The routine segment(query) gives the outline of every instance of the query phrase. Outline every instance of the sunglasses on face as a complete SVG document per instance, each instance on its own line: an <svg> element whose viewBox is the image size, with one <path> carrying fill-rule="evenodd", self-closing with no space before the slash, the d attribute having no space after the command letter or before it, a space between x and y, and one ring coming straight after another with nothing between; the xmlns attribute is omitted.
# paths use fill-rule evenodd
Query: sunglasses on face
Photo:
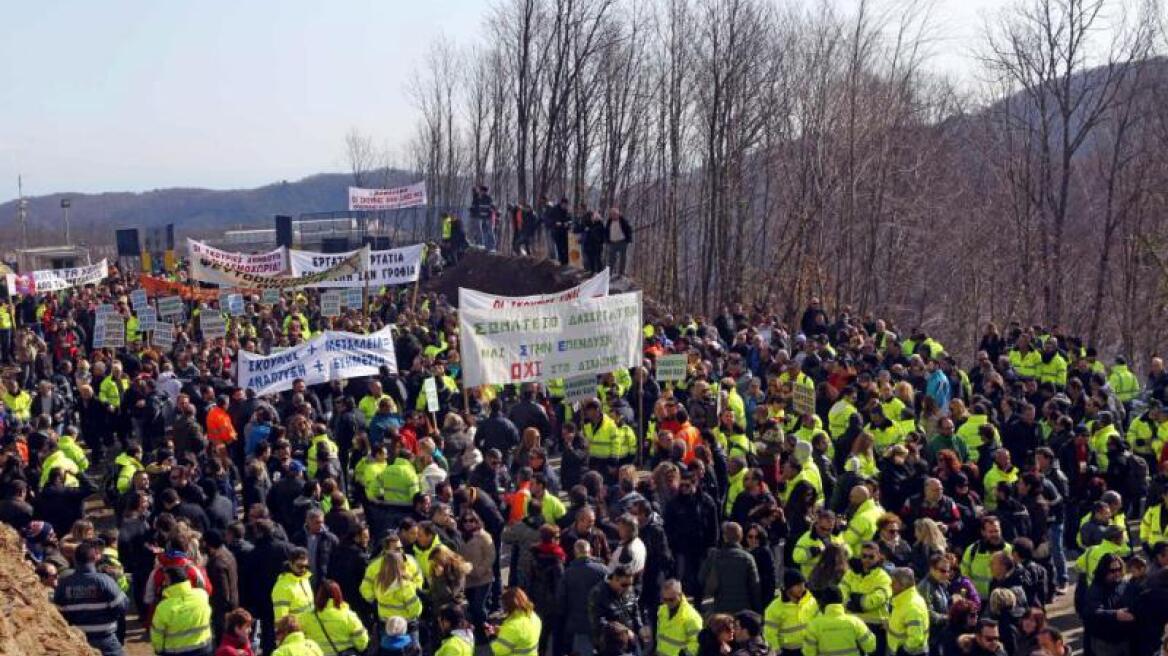
<svg viewBox="0 0 1168 656"><path fill-rule="evenodd" d="M877 559L877 555L873 554L862 554L860 559L867 561L871 560L875 560Z"/></svg>

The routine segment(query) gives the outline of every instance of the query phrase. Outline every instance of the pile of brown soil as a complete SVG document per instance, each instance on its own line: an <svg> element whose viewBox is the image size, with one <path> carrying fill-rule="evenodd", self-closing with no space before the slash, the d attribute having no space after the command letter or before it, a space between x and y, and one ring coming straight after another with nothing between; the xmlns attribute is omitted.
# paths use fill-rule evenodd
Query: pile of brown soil
<svg viewBox="0 0 1168 656"><path fill-rule="evenodd" d="M83 634L68 624L55 606L51 602L29 563L23 558L22 541L16 531L8 525L0 523L0 653L9 656L76 656L99 655L97 651L89 647Z"/></svg>
<svg viewBox="0 0 1168 656"><path fill-rule="evenodd" d="M541 258L503 255L473 249L466 252L457 264L444 270L440 275L425 282L422 286L423 291L443 294L452 305L457 305L459 287L464 287L492 294L510 296L524 296L557 292L579 285L586 277L586 272L576 268L561 266L558 262Z"/></svg>

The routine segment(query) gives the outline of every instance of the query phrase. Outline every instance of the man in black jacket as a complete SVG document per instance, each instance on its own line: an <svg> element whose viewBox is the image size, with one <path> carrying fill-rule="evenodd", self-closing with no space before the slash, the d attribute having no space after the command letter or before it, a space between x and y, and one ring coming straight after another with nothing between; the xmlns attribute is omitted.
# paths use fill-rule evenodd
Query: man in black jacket
<svg viewBox="0 0 1168 656"><path fill-rule="evenodd" d="M559 262L563 265L569 264L568 236L573 223L571 214L569 201L566 197L562 197L557 205L548 208L546 219L550 227L551 235Z"/></svg>
<svg viewBox="0 0 1168 656"><path fill-rule="evenodd" d="M308 550L310 567L314 589L321 582L329 577L329 568L332 554L339 544L339 539L326 527L323 510L317 508L312 508L307 513L304 527L293 535L292 540L293 544L304 547Z"/></svg>
<svg viewBox="0 0 1168 656"><path fill-rule="evenodd" d="M719 538L718 515L717 504L709 494L698 490L694 475L686 471L682 476L678 495L669 501L664 510L664 525L668 542L673 548L673 556L676 560L676 569L682 581L684 589L694 591L700 590L699 573L703 558L708 551L717 546Z"/></svg>
<svg viewBox="0 0 1168 656"><path fill-rule="evenodd" d="M504 464L509 467L511 463L512 451L520 444L520 434L515 424L503 414L503 404L501 399L495 398L490 403L490 416L478 426L476 434L477 445L484 453L491 449L497 449L502 455Z"/></svg>
<svg viewBox="0 0 1168 656"><path fill-rule="evenodd" d="M510 411L509 418L520 435L528 428L534 428L538 430L542 441L551 440L551 426L545 409L537 401L537 386L531 383L527 383L522 386L521 399Z"/></svg>
<svg viewBox="0 0 1168 656"><path fill-rule="evenodd" d="M596 585L588 596L588 608L593 644L599 646L607 624L617 622L636 633L640 632L643 623L637 597L633 588L633 572L626 565L618 565L609 573L604 582Z"/></svg>
<svg viewBox="0 0 1168 656"><path fill-rule="evenodd" d="M593 654L591 622L589 612L589 601L591 592L602 584L609 571L599 559L593 557L589 543L584 540L577 540L572 546L573 559L566 568L557 588L557 606L563 619L562 630L566 639L571 645L570 651L579 654Z"/></svg>

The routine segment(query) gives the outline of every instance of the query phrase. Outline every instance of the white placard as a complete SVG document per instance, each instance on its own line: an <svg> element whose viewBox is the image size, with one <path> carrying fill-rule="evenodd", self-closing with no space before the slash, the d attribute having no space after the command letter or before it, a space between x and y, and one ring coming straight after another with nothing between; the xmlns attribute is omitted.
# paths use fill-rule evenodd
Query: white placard
<svg viewBox="0 0 1168 656"><path fill-rule="evenodd" d="M237 253L218 249L201 242L188 238L188 249L191 277L196 280L228 286L239 286L239 276L276 277L286 272L286 255L283 247L265 253L255 254Z"/></svg>
<svg viewBox="0 0 1168 656"><path fill-rule="evenodd" d="M582 402L588 399L597 397L597 381L595 375L572 378L565 380L564 385L565 396L564 401L568 403L573 403Z"/></svg>
<svg viewBox="0 0 1168 656"><path fill-rule="evenodd" d="M440 407L437 390L436 379L432 376L424 380L422 389L426 399L428 412L434 413L438 411Z"/></svg>
<svg viewBox="0 0 1168 656"><path fill-rule="evenodd" d="M261 303L268 305L275 305L279 303L280 299L280 290L276 289L263 289L261 293Z"/></svg>
<svg viewBox="0 0 1168 656"><path fill-rule="evenodd" d="M321 295L321 314L325 317L338 317L341 313L341 308L342 298L340 292L326 292Z"/></svg>
<svg viewBox="0 0 1168 656"><path fill-rule="evenodd" d="M212 311L208 309L204 309L199 315L200 321L200 327L203 339L207 341L226 336L226 322L218 311Z"/></svg>
<svg viewBox="0 0 1168 656"><path fill-rule="evenodd" d="M245 312L245 305L243 295L238 293L229 294L227 308L230 315L234 317L244 316Z"/></svg>
<svg viewBox="0 0 1168 656"><path fill-rule="evenodd" d="M348 188L349 210L378 211L391 210L425 205L427 200L425 181L409 185L388 189L373 189L353 187Z"/></svg>
<svg viewBox="0 0 1168 656"><path fill-rule="evenodd" d="M688 357L686 354L660 355L656 360L656 378L658 382L674 382L685 381L687 374Z"/></svg>
<svg viewBox="0 0 1168 656"><path fill-rule="evenodd" d="M294 379L303 379L309 386L333 380L378 375L383 366L396 374L397 366L390 326L375 333L366 335L337 331L327 331L308 341L283 351L266 356L240 351L237 366L237 383L243 389L253 389L261 396L291 389Z"/></svg>
<svg viewBox="0 0 1168 656"><path fill-rule="evenodd" d="M510 309L540 306L571 302L583 298L603 297L608 295L610 286L610 270L606 268L578 286L557 293L518 297L500 296L465 288L459 288L459 309Z"/></svg>
<svg viewBox="0 0 1168 656"><path fill-rule="evenodd" d="M105 318L117 314L117 310L115 306L111 304L101 304L96 308L95 315L96 321L101 321Z"/></svg>
<svg viewBox="0 0 1168 656"><path fill-rule="evenodd" d="M139 323L139 331L146 332L154 330L158 324L158 320L156 310L151 307L144 307L136 310L137 316Z"/></svg>
<svg viewBox="0 0 1168 656"><path fill-rule="evenodd" d="M148 304L147 292L143 289L136 289L131 292L130 297L132 308L135 310L139 310L146 307Z"/></svg>
<svg viewBox="0 0 1168 656"><path fill-rule="evenodd" d="M120 317L115 315L107 317L95 324L94 343L94 348L120 348L125 346L125 327L124 320Z"/></svg>
<svg viewBox="0 0 1168 656"><path fill-rule="evenodd" d="M156 304L159 317L166 318L177 318L181 320L184 315L184 302L180 296L168 296L159 298Z"/></svg>
<svg viewBox="0 0 1168 656"><path fill-rule="evenodd" d="M369 251L364 273L337 277L305 286L319 288L362 288L367 285L374 288L383 286L407 284L415 282L420 274L425 244L418 244L410 246L382 251ZM324 271L360 251L353 251L342 253L323 253L307 251L289 250L289 259L292 276L297 277Z"/></svg>
<svg viewBox="0 0 1168 656"><path fill-rule="evenodd" d="M636 366L640 363L642 338L641 325L641 295L639 291L630 293L559 304L507 310L460 310L459 314L464 384L468 386L529 382L594 375Z"/></svg>
<svg viewBox="0 0 1168 656"><path fill-rule="evenodd" d="M350 309L362 309L364 305L364 300L363 289L359 287L351 287L343 290L344 293L343 304Z"/></svg>
<svg viewBox="0 0 1168 656"><path fill-rule="evenodd" d="M172 348L175 342L174 325L167 323L159 323L155 325L151 342L156 346L168 349Z"/></svg>
<svg viewBox="0 0 1168 656"><path fill-rule="evenodd" d="M58 291L100 282L108 276L108 261L103 259L97 263L80 267L45 270L38 270L22 274L7 274L6 281L10 293L27 295L48 292Z"/></svg>

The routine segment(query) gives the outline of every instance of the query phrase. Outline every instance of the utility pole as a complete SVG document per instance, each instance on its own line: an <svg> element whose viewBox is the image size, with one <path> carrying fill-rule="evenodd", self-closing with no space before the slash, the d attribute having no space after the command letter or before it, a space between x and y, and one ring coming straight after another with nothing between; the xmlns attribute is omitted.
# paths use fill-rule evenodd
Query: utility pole
<svg viewBox="0 0 1168 656"><path fill-rule="evenodd" d="M64 225L64 232L65 244L71 245L70 231L69 212L71 205L71 199L67 198L62 198L60 201L60 205L63 211Z"/></svg>
<svg viewBox="0 0 1168 656"><path fill-rule="evenodd" d="M22 184L22 176L18 176L18 217L21 225L22 233L22 248L27 250L28 246L27 215L28 201L23 197Z"/></svg>

